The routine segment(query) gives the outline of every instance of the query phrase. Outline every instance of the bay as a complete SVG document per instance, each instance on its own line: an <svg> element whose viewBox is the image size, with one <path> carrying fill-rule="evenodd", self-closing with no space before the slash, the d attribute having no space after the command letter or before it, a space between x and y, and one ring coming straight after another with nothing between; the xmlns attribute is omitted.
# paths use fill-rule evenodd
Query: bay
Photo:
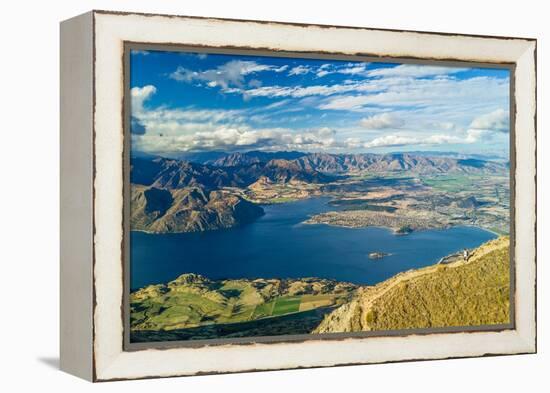
<svg viewBox="0 0 550 393"><path fill-rule="evenodd" d="M240 278L289 278L318 277L364 285L372 285L387 279L400 272L433 264L443 257L466 248L473 248L497 236L480 228L462 226L443 229L417 231L407 235L396 235L389 229L376 227L358 228L344 228L321 224L309 225L301 223L312 215L336 209L328 204L329 198L319 197L294 202L264 206L265 215L248 225L227 230L173 234L154 234L132 231L130 239L131 263L130 270L132 290L151 284L166 283L184 273L198 273L211 279ZM369 259L368 255L373 252L379 252L391 254L379 259Z"/></svg>

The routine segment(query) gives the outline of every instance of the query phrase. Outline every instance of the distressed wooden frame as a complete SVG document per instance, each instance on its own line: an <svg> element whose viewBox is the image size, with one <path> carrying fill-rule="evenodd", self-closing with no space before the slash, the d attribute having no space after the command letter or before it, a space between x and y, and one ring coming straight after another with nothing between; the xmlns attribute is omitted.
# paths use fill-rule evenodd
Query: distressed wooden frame
<svg viewBox="0 0 550 393"><path fill-rule="evenodd" d="M311 367L508 354L533 353L536 349L536 39L490 37L329 26L93 11L63 22L61 28L61 369L89 380L96 381ZM265 342L249 339L247 345L229 344L158 348L132 348L124 344L124 168L124 49L130 43L216 48L220 49L288 52L308 56L364 57L419 62L469 62L506 65L513 68L514 103L512 145L516 164L511 171L517 192L512 194L514 210L511 215L515 269L515 301L513 327L502 330L480 331L434 331L429 333L372 337L343 336L335 338L314 337L305 341Z"/></svg>

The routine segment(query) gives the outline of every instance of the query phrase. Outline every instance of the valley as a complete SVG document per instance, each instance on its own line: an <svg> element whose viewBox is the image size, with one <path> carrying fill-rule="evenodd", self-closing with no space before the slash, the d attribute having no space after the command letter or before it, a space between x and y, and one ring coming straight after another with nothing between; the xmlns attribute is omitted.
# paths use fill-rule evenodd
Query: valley
<svg viewBox="0 0 550 393"><path fill-rule="evenodd" d="M246 224L263 214L261 205L294 201L319 196L327 196L333 199L331 204L342 208L314 216L304 222L311 224L324 224L348 227L383 226L403 235L415 230L463 225L473 225L501 234L508 234L509 182L506 164L484 160L417 156L405 153L381 155L371 154L349 155L289 152L271 153L252 152L231 154L205 163L197 163L165 158L133 159L131 171L132 190L131 223L133 229L156 233L189 232L224 229Z"/></svg>
<svg viewBox="0 0 550 393"><path fill-rule="evenodd" d="M209 161L192 162L175 158L141 157L131 159L131 185L130 224L133 232L142 234L133 255L132 291L130 297L131 341L142 342L401 329L444 326L466 326L507 323L509 316L509 225L510 191L507 164L468 158L407 154L308 154L296 152L250 152L221 155ZM464 261L454 255L469 244L472 248L469 260ZM483 314L473 312L483 308Z"/></svg>

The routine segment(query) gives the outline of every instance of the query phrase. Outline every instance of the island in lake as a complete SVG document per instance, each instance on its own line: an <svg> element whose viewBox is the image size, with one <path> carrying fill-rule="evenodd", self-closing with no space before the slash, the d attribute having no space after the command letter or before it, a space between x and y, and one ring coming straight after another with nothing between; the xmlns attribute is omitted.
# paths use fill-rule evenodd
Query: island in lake
<svg viewBox="0 0 550 393"><path fill-rule="evenodd" d="M473 327L508 324L513 314L510 285L510 73L509 69L456 67L324 59L311 59L178 51L142 50L129 52L130 110L126 135L130 185L126 189L129 255L128 282L130 342L154 342L432 328Z"/></svg>
<svg viewBox="0 0 550 393"><path fill-rule="evenodd" d="M392 254L388 253L380 252L376 251L378 252L372 252L368 254L369 259L381 259Z"/></svg>

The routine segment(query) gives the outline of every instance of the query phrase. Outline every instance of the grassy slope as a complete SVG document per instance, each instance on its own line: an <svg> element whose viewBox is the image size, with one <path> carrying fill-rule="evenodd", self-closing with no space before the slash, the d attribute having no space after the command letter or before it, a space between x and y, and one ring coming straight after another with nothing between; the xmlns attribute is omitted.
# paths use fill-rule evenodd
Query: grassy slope
<svg viewBox="0 0 550 393"><path fill-rule="evenodd" d="M509 239L505 236L478 247L467 262L460 261L445 265L438 265L403 273L373 287L361 290L353 301L326 316L315 332L327 332L369 330L389 330L415 328L485 325L508 323L510 319L509 308L509 281Z"/></svg>
<svg viewBox="0 0 550 393"><path fill-rule="evenodd" d="M168 284L152 285L141 289L131 294L131 326L133 331L154 330L168 330L183 329L216 324L228 324L251 321L305 311L322 307L339 305L348 300L357 287L351 284L319 279L279 280L275 279L239 280L228 280L216 281L192 274L185 274Z"/></svg>

